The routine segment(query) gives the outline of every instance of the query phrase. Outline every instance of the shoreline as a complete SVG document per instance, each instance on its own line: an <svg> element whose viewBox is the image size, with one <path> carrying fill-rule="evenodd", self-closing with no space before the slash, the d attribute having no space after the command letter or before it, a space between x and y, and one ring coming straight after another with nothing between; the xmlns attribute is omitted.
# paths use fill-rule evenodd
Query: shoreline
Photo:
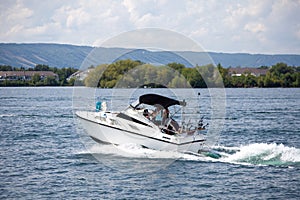
<svg viewBox="0 0 300 200"><path fill-rule="evenodd" d="M2 88L80 88L99 89L279 89L300 88L300 87L212 87L206 88L208 87L202 88L191 88L193 87L185 88L170 88L166 87L148 88L141 88L143 87L137 88L104 88L96 87L78 86L0 86L0 90Z"/></svg>

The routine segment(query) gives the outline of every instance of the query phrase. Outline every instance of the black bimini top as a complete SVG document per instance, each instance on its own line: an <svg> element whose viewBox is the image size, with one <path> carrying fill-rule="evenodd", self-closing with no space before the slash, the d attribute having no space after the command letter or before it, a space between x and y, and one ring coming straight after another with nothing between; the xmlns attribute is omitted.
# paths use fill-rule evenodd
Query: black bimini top
<svg viewBox="0 0 300 200"><path fill-rule="evenodd" d="M139 101L140 105L141 103L149 105L160 105L166 109L167 108L170 106L176 105L180 105L185 106L186 104L186 102L184 101L180 101L163 96L156 94L146 94L139 97Z"/></svg>

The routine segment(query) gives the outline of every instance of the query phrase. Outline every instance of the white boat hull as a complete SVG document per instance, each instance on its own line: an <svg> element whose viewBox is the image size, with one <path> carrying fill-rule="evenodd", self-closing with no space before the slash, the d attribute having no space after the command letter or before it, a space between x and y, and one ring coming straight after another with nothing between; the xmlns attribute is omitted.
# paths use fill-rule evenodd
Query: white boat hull
<svg viewBox="0 0 300 200"><path fill-rule="evenodd" d="M134 123L130 124L127 123L121 119L116 120L115 115L108 113L105 118L101 118L101 113L88 112L84 111L76 112L76 113L83 127L86 131L88 135L96 141L100 143L107 143L119 145L120 144L127 144L131 143L138 144L144 147L157 150L173 151L186 152L193 152L198 153L203 147L205 141L203 136L198 134L190 135L184 135L180 136L176 135L169 135L164 133L158 128Z"/></svg>

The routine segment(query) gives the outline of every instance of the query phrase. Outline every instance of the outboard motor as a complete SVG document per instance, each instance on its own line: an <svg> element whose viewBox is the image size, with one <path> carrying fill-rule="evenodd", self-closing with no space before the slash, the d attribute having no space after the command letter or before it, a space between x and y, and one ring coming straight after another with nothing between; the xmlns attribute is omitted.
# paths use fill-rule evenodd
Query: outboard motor
<svg viewBox="0 0 300 200"><path fill-rule="evenodd" d="M99 101L97 101L96 104L96 112L99 112L101 109L101 104L103 104Z"/></svg>
<svg viewBox="0 0 300 200"><path fill-rule="evenodd" d="M206 128L209 124L208 122L205 126L203 123L203 117L199 120L198 124L198 128L196 129L201 130L205 130Z"/></svg>

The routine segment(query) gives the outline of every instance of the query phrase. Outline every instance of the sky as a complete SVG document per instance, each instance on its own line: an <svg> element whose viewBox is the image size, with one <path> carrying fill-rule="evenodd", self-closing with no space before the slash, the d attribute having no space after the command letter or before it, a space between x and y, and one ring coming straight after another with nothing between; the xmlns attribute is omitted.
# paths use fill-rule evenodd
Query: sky
<svg viewBox="0 0 300 200"><path fill-rule="evenodd" d="M230 53L253 53L276 54L300 54L300 0L212 0L85 0L0 0L0 43L58 43L80 45L99 46L111 38L128 31L146 28L153 28L164 29L182 34L196 42L206 51Z"/></svg>

